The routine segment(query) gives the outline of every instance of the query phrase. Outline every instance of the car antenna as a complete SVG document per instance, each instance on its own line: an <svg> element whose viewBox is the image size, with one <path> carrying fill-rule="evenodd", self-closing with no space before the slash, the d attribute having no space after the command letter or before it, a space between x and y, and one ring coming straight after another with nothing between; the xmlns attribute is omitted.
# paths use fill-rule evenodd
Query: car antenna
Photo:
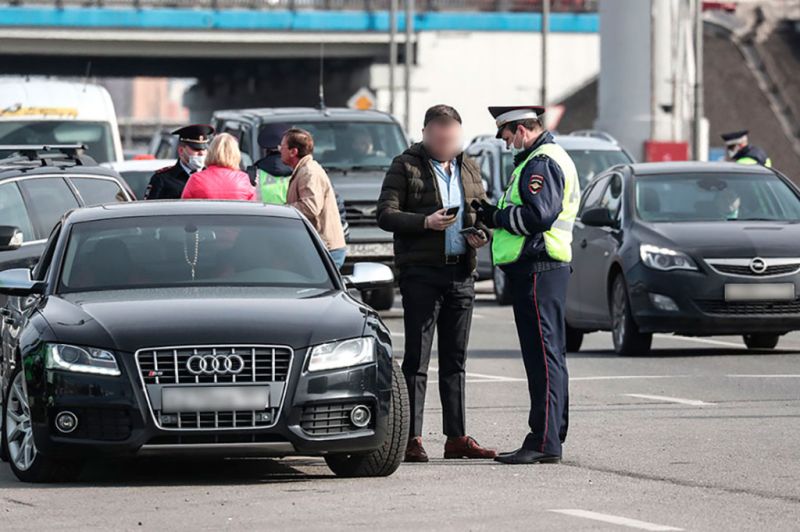
<svg viewBox="0 0 800 532"><path fill-rule="evenodd" d="M319 75L319 102L320 110L327 115L327 110L325 102L324 83L324 41L320 45Z"/></svg>
<svg viewBox="0 0 800 532"><path fill-rule="evenodd" d="M91 61L87 61L87 62L84 81L83 92L86 92L86 89L88 85L91 72L91 68L92 64Z"/></svg>

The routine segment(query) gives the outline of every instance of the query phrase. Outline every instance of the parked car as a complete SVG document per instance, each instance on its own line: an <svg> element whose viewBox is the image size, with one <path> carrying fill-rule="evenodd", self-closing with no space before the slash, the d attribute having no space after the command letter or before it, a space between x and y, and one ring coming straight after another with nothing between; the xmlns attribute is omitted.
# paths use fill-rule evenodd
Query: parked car
<svg viewBox="0 0 800 532"><path fill-rule="evenodd" d="M627 356L648 354L653 333L672 333L691 336L720 335L742 335L746 346L752 349L775 348L781 335L800 328L800 257L797 244L800 240L800 190L787 178L773 169L728 163L673 162L619 165L599 175L583 193L573 241L573 274L569 288L566 311L568 351L579 350L585 332L611 329L616 352Z"/></svg>
<svg viewBox="0 0 800 532"><path fill-rule="evenodd" d="M120 161L124 158L115 110L110 95L104 87L83 82L75 82L28 76L0 76L0 144L9 145L83 144L92 158L99 162ZM0 157L6 155L0 152Z"/></svg>
<svg viewBox="0 0 800 532"><path fill-rule="evenodd" d="M239 139L244 158L243 165L249 165L263 156L257 141L262 128L275 124L300 127L311 132L315 142L314 157L328 172L337 195L344 199L346 220L349 227L347 238L348 255L343 270L347 274L357 262L376 261L389 265L393 264L393 236L378 227L376 217L377 201L385 173L394 157L408 148L408 140L396 119L387 113L339 108L316 109L312 108L267 108L219 111L214 113L212 123L217 132L230 133ZM384 310L392 307L395 295L393 285L363 293L363 300L375 309Z"/></svg>
<svg viewBox="0 0 800 532"><path fill-rule="evenodd" d="M386 476L400 465L408 436L408 400L405 382L393 356L390 332L375 311L350 297L347 288L364 289L394 282L390 267L359 262L350 277L342 278L311 225L292 208L242 202L139 202L82 209L71 212L56 226L36 267L1 271L0 291L11 296L3 311L6 317L2 330L2 447L14 473L21 481L36 482L70 477L84 460L100 453L111 456L157 453L190 454L213 451L223 455L246 453L258 456L321 455L338 476Z"/></svg>
<svg viewBox="0 0 800 532"><path fill-rule="evenodd" d="M132 201L132 194L114 171L98 166L92 159L82 155L83 147L79 145L45 146L18 146L0 145L0 152L8 155L0 160L0 226L18 228L19 235L13 244L0 250L0 269L32 267L41 255L46 241L56 223L68 211L78 207L103 203ZM5 299L0 296L0 304Z"/></svg>
<svg viewBox="0 0 800 532"><path fill-rule="evenodd" d="M569 154L575 163L582 189L596 175L614 165L632 163L634 159L612 137L602 132L590 131L579 131L569 135L557 135L555 139ZM475 159L480 167L489 200L496 203L505 191L514 168L512 154L505 146L505 142L492 135L483 135L475 138L466 150L467 154ZM493 267L490 246L486 246L478 251L478 274L480 279L493 279L495 296L498 303L502 305L511 305L511 299L508 284L501 269Z"/></svg>
<svg viewBox="0 0 800 532"><path fill-rule="evenodd" d="M151 177L158 170L175 165L175 159L140 159L111 163L105 163L102 165L116 171L124 180L129 186L133 192L135 200L143 200Z"/></svg>

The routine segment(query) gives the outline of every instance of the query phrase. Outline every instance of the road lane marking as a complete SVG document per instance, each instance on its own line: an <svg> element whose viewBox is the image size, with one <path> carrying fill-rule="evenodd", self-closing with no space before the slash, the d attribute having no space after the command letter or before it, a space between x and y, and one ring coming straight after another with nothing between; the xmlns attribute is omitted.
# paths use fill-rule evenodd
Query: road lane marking
<svg viewBox="0 0 800 532"><path fill-rule="evenodd" d="M800 374L730 374L726 377L733 378L800 378Z"/></svg>
<svg viewBox="0 0 800 532"><path fill-rule="evenodd" d="M725 341L715 340L704 338L688 337L676 335L662 334L655 334L652 336L663 339L673 339L706 344L740 348L745 350L746 346L742 343L738 343Z"/></svg>
<svg viewBox="0 0 800 532"><path fill-rule="evenodd" d="M688 399L665 396L641 394L622 394L629 397L645 399L656 401L668 402L693 406L707 406L714 405L714 403L705 402L700 400Z"/></svg>
<svg viewBox="0 0 800 532"><path fill-rule="evenodd" d="M653 531L681 531L685 529L662 525L619 516L578 509L552 509L547 511L556 513L598 521L642 530Z"/></svg>
<svg viewBox="0 0 800 532"><path fill-rule="evenodd" d="M570 377L569 381L592 381L615 380L640 379L656 379L679 378L685 378L690 376L688 375L619 375L617 376L597 376L575 377Z"/></svg>
<svg viewBox="0 0 800 532"><path fill-rule="evenodd" d="M405 337L405 334L402 332L391 332L392 337L393 336L400 337Z"/></svg>

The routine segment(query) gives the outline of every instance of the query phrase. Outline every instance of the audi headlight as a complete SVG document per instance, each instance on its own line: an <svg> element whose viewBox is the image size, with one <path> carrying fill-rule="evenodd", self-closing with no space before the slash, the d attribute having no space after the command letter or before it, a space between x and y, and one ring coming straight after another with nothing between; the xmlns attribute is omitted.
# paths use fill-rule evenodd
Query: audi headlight
<svg viewBox="0 0 800 532"><path fill-rule="evenodd" d="M46 368L91 374L117 376L121 374L114 355L108 351L100 349L61 344L48 344L46 354Z"/></svg>
<svg viewBox="0 0 800 532"><path fill-rule="evenodd" d="M697 270L697 267L692 259L684 253L672 249L659 247L654 245L642 244L640 247L640 256L643 263L647 266L651 268L664 271L677 270Z"/></svg>
<svg viewBox="0 0 800 532"><path fill-rule="evenodd" d="M342 368L370 363L376 361L374 339L370 337L358 338L318 345L311 350L308 366L308 371L310 372Z"/></svg>

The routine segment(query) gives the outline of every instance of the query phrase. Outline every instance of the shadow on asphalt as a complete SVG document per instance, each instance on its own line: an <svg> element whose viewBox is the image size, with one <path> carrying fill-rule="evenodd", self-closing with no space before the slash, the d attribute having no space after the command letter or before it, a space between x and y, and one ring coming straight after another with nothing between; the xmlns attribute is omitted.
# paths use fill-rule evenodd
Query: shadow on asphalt
<svg viewBox="0 0 800 532"><path fill-rule="evenodd" d="M260 458L221 458L148 457L132 459L109 459L89 462L75 481L69 483L29 484L18 482L6 464L0 477L0 492L5 488L23 489L59 488L94 486L112 487L151 486L212 486L258 484L302 483L314 480L335 479L323 462L314 459L290 461ZM323 468L325 474L304 472L296 467L311 469Z"/></svg>

